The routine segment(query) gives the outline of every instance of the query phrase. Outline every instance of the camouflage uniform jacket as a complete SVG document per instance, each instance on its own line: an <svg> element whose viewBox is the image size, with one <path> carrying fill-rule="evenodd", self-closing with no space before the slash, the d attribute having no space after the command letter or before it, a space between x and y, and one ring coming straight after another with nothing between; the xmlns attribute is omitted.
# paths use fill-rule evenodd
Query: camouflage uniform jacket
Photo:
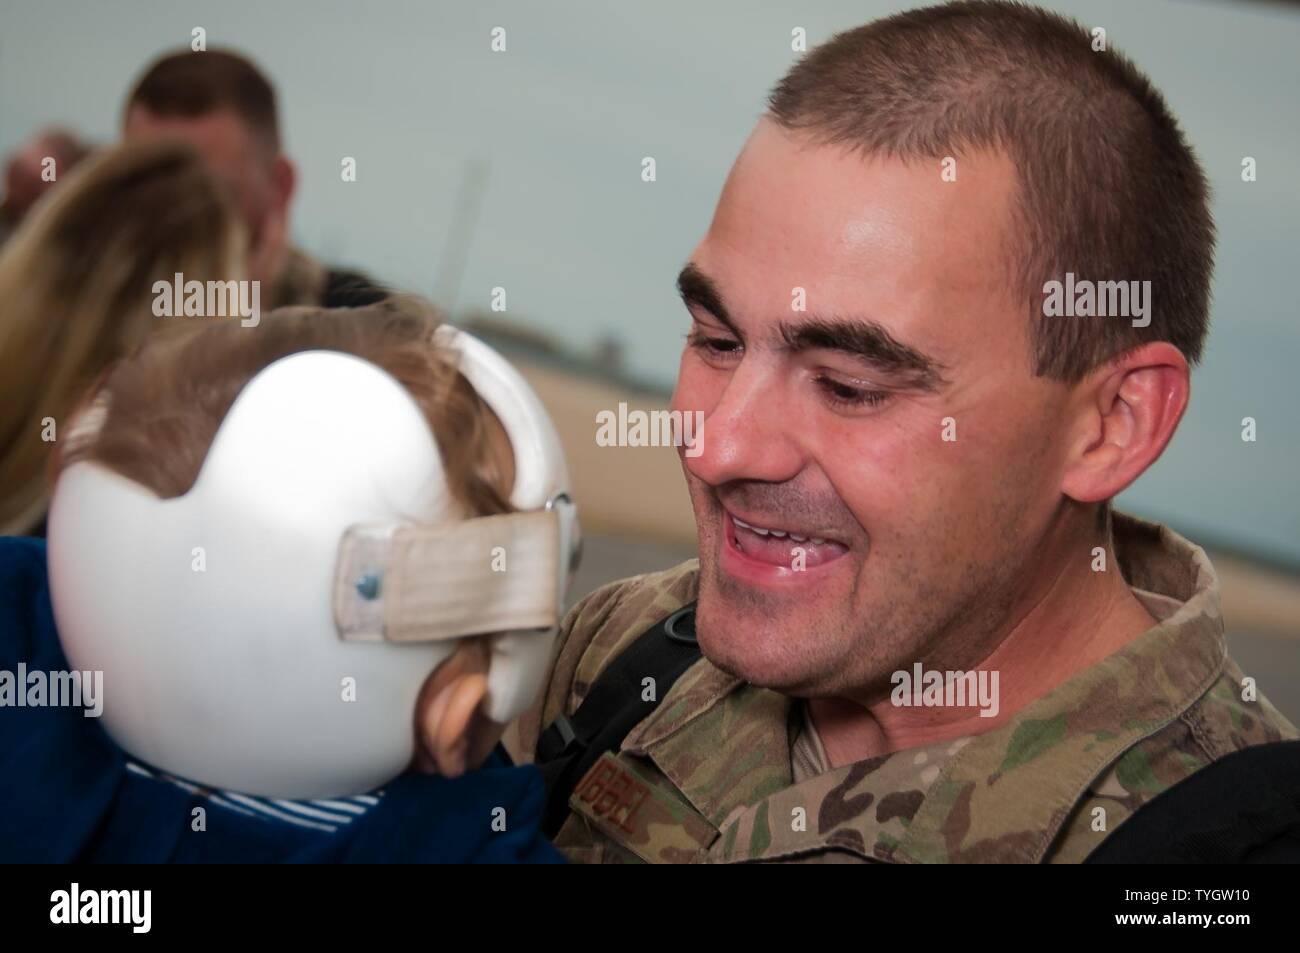
<svg viewBox="0 0 1300 953"><path fill-rule="evenodd" d="M682 675L655 710L632 730L617 753L603 756L576 787L556 844L570 859L585 862L887 861L892 862L1079 862L1143 803L1214 760L1245 746L1298 737L1296 730L1265 698L1243 690L1243 673L1226 654L1216 577L1205 552L1164 527L1115 514L1116 555L1125 579L1159 623L1120 650L1065 682L990 732L842 766L795 784L790 752L798 723L792 698L742 682L701 659ZM698 564L693 560L670 570L614 583L589 595L566 617L546 696L518 725L514 751L530 761L541 726L576 708L605 665L646 629L696 597Z"/></svg>

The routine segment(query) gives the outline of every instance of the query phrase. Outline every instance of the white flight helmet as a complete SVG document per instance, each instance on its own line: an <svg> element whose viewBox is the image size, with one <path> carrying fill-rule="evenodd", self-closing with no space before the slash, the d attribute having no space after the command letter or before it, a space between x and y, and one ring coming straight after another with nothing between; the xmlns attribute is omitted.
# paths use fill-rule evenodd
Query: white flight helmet
<svg viewBox="0 0 1300 953"><path fill-rule="evenodd" d="M445 325L436 338L460 354L460 370L501 421L513 447L516 477L510 500L519 513L464 519L449 495L437 443L415 400L393 377L369 362L335 351L309 351L286 357L265 368L245 386L222 422L192 490L169 501L94 462L73 463L58 480L49 515L48 555L52 600L62 644L73 669L104 672L104 725L121 748L149 765L209 786L280 798L335 798L373 790L403 771L415 751L414 709L421 684L462 636L486 634L491 643L486 714L504 724L526 709L541 688L580 538L561 446L545 409L519 373L483 342Z"/></svg>

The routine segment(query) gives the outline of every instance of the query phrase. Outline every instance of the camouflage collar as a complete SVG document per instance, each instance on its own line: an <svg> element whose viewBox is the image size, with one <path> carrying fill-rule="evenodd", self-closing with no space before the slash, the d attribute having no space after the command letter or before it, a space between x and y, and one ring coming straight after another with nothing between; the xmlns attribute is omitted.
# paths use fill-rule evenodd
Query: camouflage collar
<svg viewBox="0 0 1300 953"><path fill-rule="evenodd" d="M791 770L791 698L743 683L701 659L675 684L657 710L629 733L622 750L648 758L718 833L703 859L726 862L773 859L831 850L896 862L1041 862L1068 815L1096 777L1123 752L1183 714L1221 673L1226 654L1215 574L1202 550L1163 527L1115 514L1116 553L1126 579L1162 622L1120 650L1052 691L992 732L844 766L794 785Z"/></svg>

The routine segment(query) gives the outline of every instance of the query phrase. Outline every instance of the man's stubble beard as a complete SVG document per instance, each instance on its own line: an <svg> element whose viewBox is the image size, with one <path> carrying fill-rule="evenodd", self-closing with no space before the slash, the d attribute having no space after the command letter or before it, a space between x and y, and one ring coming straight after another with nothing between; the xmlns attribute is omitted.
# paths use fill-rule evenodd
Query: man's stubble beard
<svg viewBox="0 0 1300 953"><path fill-rule="evenodd" d="M775 665L771 657L749 665L740 652L760 640L734 628L770 614L774 605L796 606L796 597L771 599L725 576L709 546L701 546L697 635L703 652L714 666L743 681L795 697L849 697L865 705L889 696L895 671L908 671L919 661L928 670L970 670L996 648L996 634L1007 628L1019 591L1026 554L1004 522L996 553L986 544L967 554L960 572L944 576L944 592L935 592L934 573L910 562L891 573L891 581L870 580L871 554L860 568L841 611L809 623L797 633L765 633L763 641L778 639L785 643ZM882 589L871 605L861 606L862 587L874 585ZM831 646L831 652L816 652L817 646ZM709 633L726 634L718 640Z"/></svg>

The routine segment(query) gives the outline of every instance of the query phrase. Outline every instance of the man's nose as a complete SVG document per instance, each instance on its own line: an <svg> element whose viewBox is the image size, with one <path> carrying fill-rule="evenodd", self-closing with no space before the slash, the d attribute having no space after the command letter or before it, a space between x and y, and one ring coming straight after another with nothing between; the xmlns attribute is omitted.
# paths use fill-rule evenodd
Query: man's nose
<svg viewBox="0 0 1300 953"><path fill-rule="evenodd" d="M720 398L703 420L701 450L697 455L684 454L683 459L690 473L705 482L715 486L734 480L782 482L792 479L802 470L804 459L798 436L801 425L783 399L779 382L773 372L761 366L747 367L742 363L731 376Z"/></svg>

